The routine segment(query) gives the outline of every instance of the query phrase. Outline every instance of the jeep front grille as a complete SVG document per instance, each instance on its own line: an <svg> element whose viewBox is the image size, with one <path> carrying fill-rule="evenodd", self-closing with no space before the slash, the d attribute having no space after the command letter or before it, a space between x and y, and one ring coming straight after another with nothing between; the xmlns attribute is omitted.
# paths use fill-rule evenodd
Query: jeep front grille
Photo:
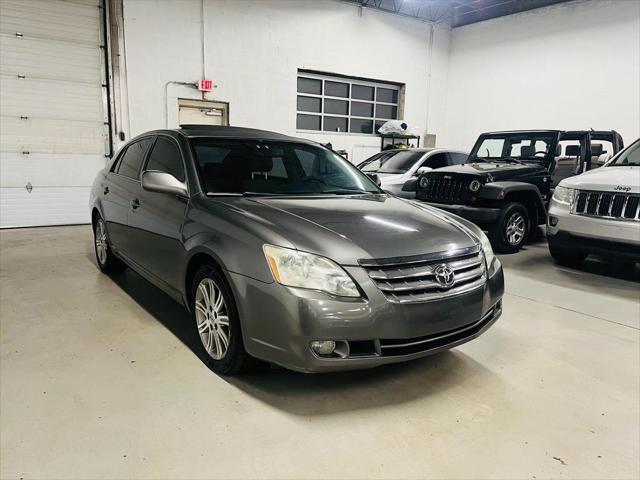
<svg viewBox="0 0 640 480"><path fill-rule="evenodd" d="M640 208L638 208L640 203L640 195L636 194L631 194L593 191L578 191L573 207L572 213L582 215L621 220L640 220Z"/></svg>
<svg viewBox="0 0 640 480"><path fill-rule="evenodd" d="M418 186L417 199L439 203L466 203L469 196L470 196L469 185L475 177L471 175L449 174L436 172L427 174L428 184L423 188Z"/></svg>
<svg viewBox="0 0 640 480"><path fill-rule="evenodd" d="M479 246L462 249L453 252L394 259L368 260L360 260L360 264L367 272L378 288L390 302L401 303L425 302L459 295L483 287L486 281L486 270L484 256ZM453 285L444 287L436 281L435 270L442 265L448 265L454 273Z"/></svg>

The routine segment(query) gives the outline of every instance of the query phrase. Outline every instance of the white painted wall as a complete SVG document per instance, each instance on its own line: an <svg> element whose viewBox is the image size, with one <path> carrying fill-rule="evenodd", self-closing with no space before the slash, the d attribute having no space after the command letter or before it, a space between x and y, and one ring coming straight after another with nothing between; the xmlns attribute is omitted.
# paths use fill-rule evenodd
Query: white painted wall
<svg viewBox="0 0 640 480"><path fill-rule="evenodd" d="M429 24L367 9L360 14L358 8L332 0L300 1L277 0L233 1L205 0L205 72L219 87L207 99L230 102L230 121L231 125L261 128L332 143L335 149L346 149L352 162L362 160L379 150L379 138L371 135L296 132L296 75L299 68L406 83L405 120L423 133L427 127L427 101L429 96L428 131L443 136L450 29L443 27L435 28L432 52L431 80L428 79L429 49ZM187 87L170 85L166 100L164 88L167 81L195 81L201 77L200 0L124 0L124 15L128 93L131 130L127 138L150 129L165 127L165 105L168 105L168 127L177 127L177 98L201 98L200 93Z"/></svg>
<svg viewBox="0 0 640 480"><path fill-rule="evenodd" d="M479 133L492 130L544 128L561 129L614 129L620 131L627 145L640 135L640 2L636 0L579 0L457 28L452 31L445 132L441 143L460 148L470 148Z"/></svg>

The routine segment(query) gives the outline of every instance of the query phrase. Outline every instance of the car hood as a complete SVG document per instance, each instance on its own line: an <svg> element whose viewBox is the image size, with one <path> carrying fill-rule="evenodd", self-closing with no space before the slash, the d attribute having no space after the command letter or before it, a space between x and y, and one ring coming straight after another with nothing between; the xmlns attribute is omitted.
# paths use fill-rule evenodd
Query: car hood
<svg viewBox="0 0 640 480"><path fill-rule="evenodd" d="M393 185L404 184L406 180L411 176L407 173L401 174L396 174L382 173L377 175L380 180L382 188L389 185Z"/></svg>
<svg viewBox="0 0 640 480"><path fill-rule="evenodd" d="M434 171L437 173L450 173L472 175L484 177L490 177L495 181L499 181L502 179L510 179L521 175L544 171L545 167L543 165L534 163L527 164L523 164L500 162L477 162L440 168Z"/></svg>
<svg viewBox="0 0 640 480"><path fill-rule="evenodd" d="M604 167L589 171L577 176L572 177L562 180L560 185L565 187L585 190L608 191L626 193L640 193L640 167L628 166L614 166L610 167Z"/></svg>
<svg viewBox="0 0 640 480"><path fill-rule="evenodd" d="M243 209L247 217L260 218L270 229L264 234L265 241L325 256L343 265L357 265L359 259L376 259L412 256L469 247L477 243L460 224L440 211L388 195L354 195L356 196L270 197L246 198L235 206Z"/></svg>

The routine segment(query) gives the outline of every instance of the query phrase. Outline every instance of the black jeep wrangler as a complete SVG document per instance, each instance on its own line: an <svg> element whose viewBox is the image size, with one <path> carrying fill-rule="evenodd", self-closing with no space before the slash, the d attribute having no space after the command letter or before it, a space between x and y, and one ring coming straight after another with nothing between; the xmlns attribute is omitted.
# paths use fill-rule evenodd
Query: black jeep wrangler
<svg viewBox="0 0 640 480"><path fill-rule="evenodd" d="M613 155L623 148L623 140L616 131L575 131L537 130L533 131L513 131L484 133L478 138L465 164L443 168L421 174L416 183L417 199L470 220L489 232L489 237L495 250L502 253L512 253L519 250L529 235L537 231L537 226L546 224L546 207L552 195L554 186L562 179L602 165Z"/></svg>

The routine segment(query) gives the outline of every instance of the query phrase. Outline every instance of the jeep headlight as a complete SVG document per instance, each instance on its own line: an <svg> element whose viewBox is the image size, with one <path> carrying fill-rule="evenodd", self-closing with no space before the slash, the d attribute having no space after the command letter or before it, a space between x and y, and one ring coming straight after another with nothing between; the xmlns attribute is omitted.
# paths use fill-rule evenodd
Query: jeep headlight
<svg viewBox="0 0 640 480"><path fill-rule="evenodd" d="M338 296L351 297L361 297L358 289L349 275L339 266L334 262L324 257L292 249L268 245L264 245L263 250L268 264L275 281L286 286L318 290Z"/></svg>
<svg viewBox="0 0 640 480"><path fill-rule="evenodd" d="M561 204L567 205L571 206L573 202L574 198L574 194L575 190L573 189L561 186L556 186L553 193L552 200L553 200Z"/></svg>
<svg viewBox="0 0 640 480"><path fill-rule="evenodd" d="M486 260L487 268L490 268L495 257L492 247L488 238L484 232L480 231L478 232L474 232L478 237L480 241L483 252Z"/></svg>

